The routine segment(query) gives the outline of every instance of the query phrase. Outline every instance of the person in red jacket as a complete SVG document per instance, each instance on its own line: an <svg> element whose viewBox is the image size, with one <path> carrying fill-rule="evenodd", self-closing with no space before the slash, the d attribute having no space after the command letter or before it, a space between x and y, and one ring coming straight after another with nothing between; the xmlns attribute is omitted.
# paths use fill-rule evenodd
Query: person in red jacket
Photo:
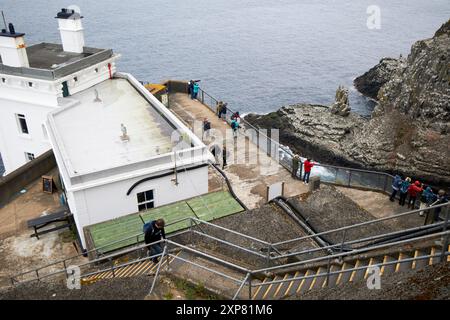
<svg viewBox="0 0 450 320"><path fill-rule="evenodd" d="M309 183L309 179L312 167L314 166L314 163L311 162L311 159L307 159L303 164L304 168L304 174L303 181L306 185L307 184Z"/></svg>
<svg viewBox="0 0 450 320"><path fill-rule="evenodd" d="M422 192L423 190L423 183L422 185L419 181L415 181L414 184L411 184L408 189L408 193L409 197L408 202L408 208L414 209L415 204L418 194Z"/></svg>

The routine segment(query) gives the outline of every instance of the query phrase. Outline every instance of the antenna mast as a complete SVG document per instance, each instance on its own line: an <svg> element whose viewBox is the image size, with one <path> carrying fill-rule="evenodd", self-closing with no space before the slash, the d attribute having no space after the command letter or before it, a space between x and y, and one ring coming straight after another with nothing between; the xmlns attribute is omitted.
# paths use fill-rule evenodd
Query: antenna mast
<svg viewBox="0 0 450 320"><path fill-rule="evenodd" d="M3 10L1 12L3 20L5 26L5 30L7 30L7 25Z"/></svg>

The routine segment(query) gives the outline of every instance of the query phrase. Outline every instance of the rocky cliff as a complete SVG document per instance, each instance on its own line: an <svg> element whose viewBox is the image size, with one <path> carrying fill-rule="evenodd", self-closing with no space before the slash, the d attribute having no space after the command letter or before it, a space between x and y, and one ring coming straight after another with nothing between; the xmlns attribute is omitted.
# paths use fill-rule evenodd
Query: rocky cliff
<svg viewBox="0 0 450 320"><path fill-rule="evenodd" d="M362 75L358 77L354 80L354 85L357 90L363 94L371 98L376 100L379 91L382 86L389 81L393 74L405 63L404 59L382 58L378 64Z"/></svg>
<svg viewBox="0 0 450 320"><path fill-rule="evenodd" d="M302 104L283 107L276 112L263 116L252 114L245 117L248 121L260 127L280 129L280 140L301 154L323 162L348 165L392 172L396 171L437 184L450 185L450 20L440 28L432 38L416 42L412 47L411 52L406 60L398 63L387 81L383 85L378 71L369 72L380 86L377 94L378 104L369 120L353 114L345 118L331 113L327 106Z"/></svg>

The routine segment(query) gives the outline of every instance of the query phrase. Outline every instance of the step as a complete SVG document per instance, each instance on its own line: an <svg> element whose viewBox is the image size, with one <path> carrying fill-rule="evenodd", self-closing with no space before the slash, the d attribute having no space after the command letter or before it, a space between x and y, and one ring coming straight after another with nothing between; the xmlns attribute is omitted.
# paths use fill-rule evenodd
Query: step
<svg viewBox="0 0 450 320"><path fill-rule="evenodd" d="M412 269L419 270L417 269L421 269L427 266L429 261L429 258L420 258L418 259L413 261L412 265ZM420 250L416 250L414 253L414 258L420 257L422 256L426 256L430 253L422 249Z"/></svg>
<svg viewBox="0 0 450 320"><path fill-rule="evenodd" d="M309 290L314 289L321 288L325 282L327 277L326 272L327 274L327 268L323 267L319 267L317 270L316 275L311 284Z"/></svg>
<svg viewBox="0 0 450 320"><path fill-rule="evenodd" d="M292 295L294 295L302 280L293 280L291 281L290 281L283 295L284 297ZM305 274L297 270L297 272L291 277L294 278L301 277Z"/></svg>
<svg viewBox="0 0 450 320"><path fill-rule="evenodd" d="M385 275L394 273L395 272L396 264L391 264L387 265L383 265L381 268L381 275ZM383 263L398 261L399 260L389 255L385 255L383 258Z"/></svg>
<svg viewBox="0 0 450 320"><path fill-rule="evenodd" d="M403 261L401 260L413 258L409 255L409 254L401 252L400 252L398 256L398 261L400 261L396 264L395 271L396 272L403 271L407 271L412 269L412 261L401 262Z"/></svg>
<svg viewBox="0 0 450 320"><path fill-rule="evenodd" d="M373 274L373 272L369 274L370 268L370 267L381 264L383 260L377 257L372 257L370 259L364 274L364 279L367 279L370 274ZM382 268L380 267L379 267L380 269Z"/></svg>
<svg viewBox="0 0 450 320"><path fill-rule="evenodd" d="M277 290L278 284L269 284L266 288L265 292L262 295L261 300L269 300L273 299L273 296L276 290ZM272 281L282 280L284 278L278 275L274 277Z"/></svg>
<svg viewBox="0 0 450 320"><path fill-rule="evenodd" d="M315 277L312 277L308 278L302 279L296 291L296 293L302 293L308 291ZM305 272L305 276L311 276L316 274L316 270L314 270L308 269L306 273Z"/></svg>
<svg viewBox="0 0 450 320"><path fill-rule="evenodd" d="M340 285L348 282L352 273L351 271L344 271L346 270L351 268L355 266L349 263L345 262L344 262L340 270L344 272L339 273L339 274L336 281L336 285Z"/></svg>
<svg viewBox="0 0 450 320"><path fill-rule="evenodd" d="M278 298L282 297L284 293L290 285L291 281L287 281L277 285L277 287L273 295L273 298ZM288 280L292 278L294 274L290 274L288 273L284 275L283 280Z"/></svg>
<svg viewBox="0 0 450 320"><path fill-rule="evenodd" d="M329 276L324 282L322 286L323 288L328 287L332 287L336 286L336 282L338 278L339 274L330 274ZM331 265L330 269L330 273L332 272L336 272L341 270L341 266L337 265Z"/></svg>
<svg viewBox="0 0 450 320"><path fill-rule="evenodd" d="M440 259L441 249L433 246L431 249L431 251L430 255L439 255L433 258L434 257L431 257L429 259L429 265L431 265L436 264L440 262Z"/></svg>
<svg viewBox="0 0 450 320"><path fill-rule="evenodd" d="M272 280L272 278L270 278L266 277L262 282L263 285L256 287L256 288L253 294L252 299L253 300L261 300L263 295L266 291L268 287L268 285L264 285L264 283L265 283Z"/></svg>
<svg viewBox="0 0 450 320"><path fill-rule="evenodd" d="M354 282L364 279L365 274L367 270L367 268L363 268L365 269L361 269L352 271L349 281L350 282ZM364 267L368 266L368 263L370 263L366 260L360 260L358 259L355 264L354 267L355 268Z"/></svg>

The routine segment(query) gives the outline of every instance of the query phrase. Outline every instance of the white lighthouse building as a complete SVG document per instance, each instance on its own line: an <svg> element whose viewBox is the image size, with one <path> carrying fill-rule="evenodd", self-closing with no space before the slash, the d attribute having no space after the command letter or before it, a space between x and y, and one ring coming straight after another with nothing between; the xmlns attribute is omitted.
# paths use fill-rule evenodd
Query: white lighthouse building
<svg viewBox="0 0 450 320"><path fill-rule="evenodd" d="M6 174L13 171L51 148L45 122L48 113L64 105L62 98L79 92L111 77L116 71L115 60L119 57L110 49L99 49L84 46L84 37L80 14L73 10L62 9L57 15L62 44L42 43L26 46L25 34L17 32L11 23L7 29L2 29L0 33L0 153L4 163Z"/></svg>
<svg viewBox="0 0 450 320"><path fill-rule="evenodd" d="M85 47L80 13L63 8L57 15L63 45L44 43L26 47L24 43L24 34L16 33L12 26L0 34L0 52L2 59L0 67L0 150L8 173L52 147L55 156L68 206L73 214L83 247L87 247L83 228L90 225L200 195L208 192L208 165L214 158L202 141L130 74L116 72L115 61L117 57L111 50Z"/></svg>

